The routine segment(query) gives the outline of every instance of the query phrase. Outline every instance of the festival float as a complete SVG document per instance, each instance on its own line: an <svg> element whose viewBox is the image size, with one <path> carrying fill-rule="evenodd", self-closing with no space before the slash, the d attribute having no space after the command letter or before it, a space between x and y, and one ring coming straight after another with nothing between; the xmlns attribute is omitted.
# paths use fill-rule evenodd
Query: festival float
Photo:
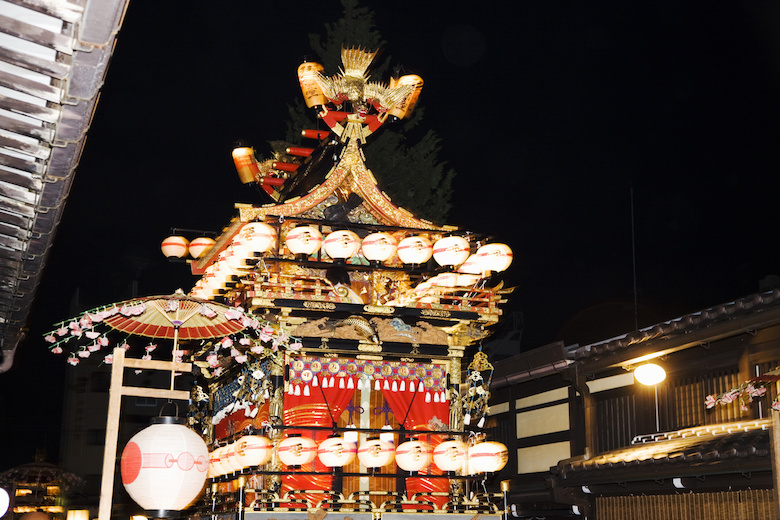
<svg viewBox="0 0 780 520"><path fill-rule="evenodd" d="M260 162L250 146L237 146L232 154L241 181L258 185L271 201L264 205L236 204L238 214L214 241L197 250L190 261L192 272L201 276L189 296L236 306L269 322L265 344L251 340L208 342L192 358L207 382L191 415L195 426L211 446L208 498L199 510L209 515L239 513L245 517L274 518L281 512L306 514L312 511L378 518L388 515L426 513L495 516L503 515L503 494L488 492L482 481L507 463L506 446L485 438L482 432L492 366L479 346L499 318L506 293L496 275L509 267L513 257L509 247L456 227L435 225L392 203L366 165L362 149L386 123L410 115L424 81L414 74L391 79L388 85L369 81L368 70L376 53L354 48L342 49L343 70L335 76L325 76L321 65L305 61L297 70L303 97L327 130L302 130L310 147L289 147L271 159ZM193 246L183 237L170 237L163 242L186 252ZM275 332L282 336L283 349L269 336Z"/></svg>
<svg viewBox="0 0 780 520"><path fill-rule="evenodd" d="M369 81L368 70L376 53L353 47L342 50L343 69L335 76L325 76L321 65L306 61L297 69L303 96L324 129L302 130L310 146L288 147L267 160L258 160L252 146L238 146L231 152L242 183L255 184L268 203L260 205L236 204L237 214L215 238L171 236L162 240L163 254L186 260L199 279L190 292L123 302L85 312L81 317L61 324L46 337L56 353L75 336L94 340L67 358L72 365L110 343L98 325L133 334L174 339L172 372L185 370L180 361L190 362L198 382L190 393L189 425L208 445L206 492L188 508L192 517L281 518L331 514L375 519L415 513L496 517L504 515L504 495L484 483L507 463L507 448L483 434L493 367L480 346L501 315L500 307L511 290L504 287L499 275L513 262L510 248L471 231L429 222L396 205L378 186L361 150L386 123L409 116L424 84L416 74L393 78L388 85ZM122 455L122 483L141 477L151 454L138 447L131 455ZM199 456L183 466L182 455L176 455L179 467L195 477L207 468ZM128 348L125 342L104 359L115 364ZM176 397L172 374L170 393Z"/></svg>

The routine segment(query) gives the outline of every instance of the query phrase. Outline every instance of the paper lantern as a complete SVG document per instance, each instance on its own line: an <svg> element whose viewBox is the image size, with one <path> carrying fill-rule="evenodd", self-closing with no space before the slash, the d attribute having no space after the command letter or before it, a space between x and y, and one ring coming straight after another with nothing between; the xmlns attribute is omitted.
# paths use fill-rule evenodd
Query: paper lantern
<svg viewBox="0 0 780 520"><path fill-rule="evenodd" d="M326 98L317 80L318 74L324 70L323 65L315 62L304 62L299 66L297 71L299 82L305 102L308 108L326 104Z"/></svg>
<svg viewBox="0 0 780 520"><path fill-rule="evenodd" d="M499 243L492 243L483 246L478 249L475 254L479 259L484 271L503 272L511 265L513 258L513 254L511 248L505 244Z"/></svg>
<svg viewBox="0 0 780 520"><path fill-rule="evenodd" d="M173 257L178 258L184 258L188 253L189 240L181 236L169 236L162 241L161 250L165 257L169 258Z"/></svg>
<svg viewBox="0 0 780 520"><path fill-rule="evenodd" d="M236 448L237 450L236 441L225 446L222 455L222 459L223 463L226 468L228 473L240 472L243 468L238 462L236 458Z"/></svg>
<svg viewBox="0 0 780 520"><path fill-rule="evenodd" d="M262 222L253 222L245 224L234 238L231 245L235 245L238 241L244 249L250 254L259 253L263 253L272 249L276 242L276 230L271 226Z"/></svg>
<svg viewBox="0 0 780 520"><path fill-rule="evenodd" d="M393 256L397 248L397 241L392 235L382 232L368 234L362 241L361 247L364 257L370 261L384 262Z"/></svg>
<svg viewBox="0 0 780 520"><path fill-rule="evenodd" d="M433 248L430 242L426 237L420 236L412 236L404 239L398 244L397 253L402 262L406 264L422 264L426 262L431 258Z"/></svg>
<svg viewBox="0 0 780 520"><path fill-rule="evenodd" d="M152 420L152 424L132 437L123 450L120 466L123 485L132 499L145 510L156 511L179 511L187 507L200 493L205 483L209 462L208 448L200 436L182 424L185 420L174 417L157 417Z"/></svg>
<svg viewBox="0 0 780 520"><path fill-rule="evenodd" d="M402 443L397 447L395 457L398 467L406 471L419 471L428 467L431 461L432 457L430 446L427 442L416 440L413 440Z"/></svg>
<svg viewBox="0 0 780 520"><path fill-rule="evenodd" d="M285 239L286 244L291 253L298 255L300 254L311 255L315 253L320 249L323 240L322 235L318 228L311 226L299 226L289 231Z"/></svg>
<svg viewBox="0 0 780 520"><path fill-rule="evenodd" d="M418 99L424 84L423 79L419 76L415 74L403 75L399 79L390 78L390 88L403 85L409 85L413 86L413 90L403 101L399 102L388 111L389 115L402 119L411 113Z"/></svg>
<svg viewBox="0 0 780 520"><path fill-rule="evenodd" d="M226 446L222 446L214 449L213 451L209 453L209 466L208 473L210 478L218 477L232 472L228 464L227 457L228 455Z"/></svg>
<svg viewBox="0 0 780 520"><path fill-rule="evenodd" d="M449 440L438 444L434 449L432 458L435 465L443 471L457 471L462 469L466 460L466 446L461 440Z"/></svg>
<svg viewBox="0 0 780 520"><path fill-rule="evenodd" d="M460 265L468 259L470 252L470 246L468 240L459 236L450 236L438 240L433 246L432 254L435 261L442 266L449 266Z"/></svg>
<svg viewBox="0 0 780 520"><path fill-rule="evenodd" d="M395 457L395 450L393 444L384 440L376 439L369 439L360 446L358 450L357 456L361 464L367 468L373 468L382 467L392 463Z"/></svg>
<svg viewBox="0 0 780 520"><path fill-rule="evenodd" d="M0 517L4 516L8 509L10 504L10 497L8 493L4 488L0 488Z"/></svg>
<svg viewBox="0 0 780 520"><path fill-rule="evenodd" d="M215 243L214 239L207 237L199 237L192 240L189 244L188 249L190 256L196 259L201 257L205 253L212 248Z"/></svg>
<svg viewBox="0 0 780 520"><path fill-rule="evenodd" d="M282 463L288 466L300 466L311 462L317 457L317 443L312 439L307 437L297 436L292 436L284 439L280 442L277 448L277 454Z"/></svg>
<svg viewBox="0 0 780 520"><path fill-rule="evenodd" d="M490 441L475 444L467 449L467 473L471 475L481 473L497 472L504 468L508 460L508 451L506 446L497 442Z"/></svg>
<svg viewBox="0 0 780 520"><path fill-rule="evenodd" d="M471 254L468 258L457 270L459 273L463 273L477 275L482 275L486 270L483 265L483 258L476 255L477 254Z"/></svg>
<svg viewBox="0 0 780 520"><path fill-rule="evenodd" d="M324 250L332 259L346 259L350 258L356 254L360 246L360 239L356 233L348 230L338 230L327 235L323 243Z"/></svg>
<svg viewBox="0 0 780 520"><path fill-rule="evenodd" d="M341 467L345 466L354 460L357 452L357 447L354 443L346 441L343 437L329 437L319 444L317 451L317 455L320 461L327 467Z"/></svg>
<svg viewBox="0 0 780 520"><path fill-rule="evenodd" d="M272 453L272 445L269 439L263 436L245 435L240 438L233 444L228 457L233 467L245 468L262 465L268 462Z"/></svg>

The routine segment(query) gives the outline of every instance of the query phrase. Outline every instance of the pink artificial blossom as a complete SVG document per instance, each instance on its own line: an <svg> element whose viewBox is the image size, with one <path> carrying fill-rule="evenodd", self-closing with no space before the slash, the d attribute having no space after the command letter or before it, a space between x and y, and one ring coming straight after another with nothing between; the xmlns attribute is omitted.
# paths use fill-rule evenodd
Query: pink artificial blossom
<svg viewBox="0 0 780 520"><path fill-rule="evenodd" d="M54 335L48 334L50 335L45 336L44 340L47 342L52 343L53 343L56 341L56 337Z"/></svg>
<svg viewBox="0 0 780 520"><path fill-rule="evenodd" d="M211 354L206 357L207 364L208 363L211 368L215 368L219 366L218 356L215 354Z"/></svg>
<svg viewBox="0 0 780 520"><path fill-rule="evenodd" d="M247 360L247 355L243 354L243 355L234 356L235 361L238 363L245 363Z"/></svg>
<svg viewBox="0 0 780 520"><path fill-rule="evenodd" d="M80 357L85 358L89 357L90 353L90 351L88 350L81 350L76 354Z"/></svg>
<svg viewBox="0 0 780 520"><path fill-rule="evenodd" d="M123 348L126 351L128 351L130 347L130 346L125 340L122 344L119 345L119 348Z"/></svg>
<svg viewBox="0 0 780 520"><path fill-rule="evenodd" d="M142 356L143 361L144 360L151 360L152 358L151 354L148 354L148 353Z"/></svg>
<svg viewBox="0 0 780 520"><path fill-rule="evenodd" d="M83 334L89 339L95 339L99 337L100 335L100 333L96 331L92 330L88 331L87 331Z"/></svg>
<svg viewBox="0 0 780 520"><path fill-rule="evenodd" d="M94 352L99 350L100 348L100 346L98 344L94 343L87 347L87 350L90 352Z"/></svg>
<svg viewBox="0 0 780 520"><path fill-rule="evenodd" d="M740 410L745 412L749 410L749 408L747 405L744 401L740 401Z"/></svg>
<svg viewBox="0 0 780 520"><path fill-rule="evenodd" d="M780 402L777 401L779 400L774 400L771 406L773 410L778 411L780 411Z"/></svg>
<svg viewBox="0 0 780 520"><path fill-rule="evenodd" d="M240 320L243 315L238 309L231 309L227 311L224 314L227 319L232 320Z"/></svg>
<svg viewBox="0 0 780 520"><path fill-rule="evenodd" d="M79 320L79 325L83 328L89 328L92 326L92 322L89 318L89 317L85 315Z"/></svg>
<svg viewBox="0 0 780 520"><path fill-rule="evenodd" d="M55 354L59 354L63 352L63 350L60 346L56 346L51 349L51 352Z"/></svg>
<svg viewBox="0 0 780 520"><path fill-rule="evenodd" d="M302 348L302 346L303 346L301 342L295 341L297 342L290 343L288 346L289 349L295 351L296 351Z"/></svg>
<svg viewBox="0 0 780 520"><path fill-rule="evenodd" d="M82 333L82 330L77 327L75 328L71 328L70 333L73 336L78 336L80 337Z"/></svg>
<svg viewBox="0 0 780 520"><path fill-rule="evenodd" d="M145 347L146 352L149 353L153 351L157 348L157 345L155 344L150 344Z"/></svg>
<svg viewBox="0 0 780 520"><path fill-rule="evenodd" d="M105 336L98 338L97 343L101 346L108 346L109 342L108 338L105 337Z"/></svg>
<svg viewBox="0 0 780 520"><path fill-rule="evenodd" d="M233 343L232 339L229 337L224 337L220 342L220 343L223 348L227 348L232 347Z"/></svg>
<svg viewBox="0 0 780 520"><path fill-rule="evenodd" d="M71 355L67 360L68 363L74 366L78 365L80 361L79 359Z"/></svg>
<svg viewBox="0 0 780 520"><path fill-rule="evenodd" d="M710 409L714 407L717 403L717 399L712 395L708 395L705 400L705 404L707 409Z"/></svg>
<svg viewBox="0 0 780 520"><path fill-rule="evenodd" d="M104 362L107 364L112 364L113 362L113 354L109 354L104 357Z"/></svg>
<svg viewBox="0 0 780 520"><path fill-rule="evenodd" d="M251 342L250 338L246 337L241 337L238 342L242 345L249 345Z"/></svg>
<svg viewBox="0 0 780 520"><path fill-rule="evenodd" d="M256 354L262 354L264 350L263 346L257 345L256 346L252 346L250 349L250 351Z"/></svg>
<svg viewBox="0 0 780 520"><path fill-rule="evenodd" d="M59 336L63 336L67 334L68 332L68 328L66 327L61 327L56 330L56 334Z"/></svg>
<svg viewBox="0 0 780 520"><path fill-rule="evenodd" d="M738 395L738 392L735 390L731 390L733 391L728 392L722 396L721 401L722 402L726 404L730 403L734 401Z"/></svg>

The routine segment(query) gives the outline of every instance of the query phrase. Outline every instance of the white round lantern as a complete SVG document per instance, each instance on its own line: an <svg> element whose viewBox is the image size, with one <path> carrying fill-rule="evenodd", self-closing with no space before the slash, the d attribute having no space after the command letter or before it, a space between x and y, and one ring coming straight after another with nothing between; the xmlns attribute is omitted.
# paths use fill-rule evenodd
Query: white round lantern
<svg viewBox="0 0 780 520"><path fill-rule="evenodd" d="M400 444L396 449L396 454L395 458L398 466L405 471L419 471L428 467L430 464L432 457L430 446L427 442L416 440L412 440Z"/></svg>
<svg viewBox="0 0 780 520"><path fill-rule="evenodd" d="M222 455L222 462L228 473L232 473L240 471L244 468L241 466L236 458L236 448L237 450L236 441L225 446Z"/></svg>
<svg viewBox="0 0 780 520"><path fill-rule="evenodd" d="M0 488L0 517L4 516L8 509L10 504L10 497L8 493L4 488Z"/></svg>
<svg viewBox="0 0 780 520"><path fill-rule="evenodd" d="M385 466L393 462L395 455L395 450L392 443L378 439L370 439L365 442L359 447L357 455L361 464L367 468L375 468Z"/></svg>
<svg viewBox="0 0 780 520"><path fill-rule="evenodd" d="M323 243L323 247L328 256L334 259L348 259L355 255L360 247L360 239L356 233L348 230L338 230L327 235Z"/></svg>
<svg viewBox="0 0 780 520"><path fill-rule="evenodd" d="M251 253L263 253L272 249L275 244L277 236L276 231L272 226L262 222L251 222L243 226L239 232L233 239L233 243L240 242L247 251Z"/></svg>
<svg viewBox="0 0 780 520"><path fill-rule="evenodd" d="M235 241L222 252L219 256L220 262L222 262L234 270L241 270L245 271L253 267L247 261L254 258L254 254L242 245L244 244L240 241Z"/></svg>
<svg viewBox="0 0 780 520"><path fill-rule="evenodd" d="M459 440L449 440L438 444L434 449L432 458L435 465L443 471L457 471L462 469L466 460L466 455L467 451L465 443Z"/></svg>
<svg viewBox="0 0 780 520"><path fill-rule="evenodd" d="M361 246L363 254L367 260L372 261L383 262L391 258L397 249L397 241L392 235L382 232L368 234L363 240Z"/></svg>
<svg viewBox="0 0 780 520"><path fill-rule="evenodd" d="M179 511L187 507L200 493L205 483L208 467L209 455L207 446L200 436L182 424L183 420L173 417L157 417L152 420L152 424L132 437L123 450L120 467L122 482L130 497L144 509L152 511Z"/></svg>
<svg viewBox="0 0 780 520"><path fill-rule="evenodd" d="M397 253L402 262L406 264L422 264L426 262L431 258L433 249L430 241L425 236L412 236L404 239L398 244Z"/></svg>
<svg viewBox="0 0 780 520"><path fill-rule="evenodd" d="M317 252L322 245L323 240L322 235L318 228L306 225L308 226L299 226L294 228L287 233L285 240L286 245L292 254L298 255L300 254L311 255Z"/></svg>
<svg viewBox="0 0 780 520"><path fill-rule="evenodd" d="M506 446L501 443L490 441L476 444L468 448L467 453L467 460L468 474L475 474L482 473L497 472L504 468L508 460L508 451Z"/></svg>
<svg viewBox="0 0 780 520"><path fill-rule="evenodd" d="M201 257L205 253L213 247L215 243L214 239L207 237L199 237L192 240L189 244L188 249L190 256L196 259Z"/></svg>
<svg viewBox="0 0 780 520"><path fill-rule="evenodd" d="M169 258L173 257L178 258L184 258L188 253L189 240L182 236L170 236L165 238L161 244L161 250L165 257Z"/></svg>
<svg viewBox="0 0 780 520"><path fill-rule="evenodd" d="M634 376L636 380L642 384L649 386L655 385L666 379L666 372L661 366L654 363L647 363L639 366L634 370Z"/></svg>
<svg viewBox="0 0 780 520"><path fill-rule="evenodd" d="M341 467L345 466L354 460L357 452L357 447L355 443L347 441L343 438L338 436L328 438L322 441L318 446L317 455L320 461L327 467Z"/></svg>
<svg viewBox="0 0 780 520"><path fill-rule="evenodd" d="M288 466L300 466L312 462L317 455L317 444L313 439L306 437L296 436L294 437L287 437L280 442L277 448L277 454L282 463Z"/></svg>
<svg viewBox="0 0 780 520"><path fill-rule="evenodd" d="M213 477L217 477L231 472L228 463L227 457L228 455L226 446L215 448L209 455L209 474Z"/></svg>
<svg viewBox="0 0 780 520"><path fill-rule="evenodd" d="M477 275L482 275L486 270L483 265L483 258L476 255L477 254L471 254L468 258L457 270L459 273L463 273Z"/></svg>
<svg viewBox="0 0 780 520"><path fill-rule="evenodd" d="M470 251L470 246L468 240L459 236L450 236L438 240L433 246L432 254L435 261L442 266L449 266L460 265L469 257Z"/></svg>
<svg viewBox="0 0 780 520"><path fill-rule="evenodd" d="M263 436L245 435L240 438L232 445L233 447L228 456L233 467L245 468L262 465L268 462L272 453L272 445L269 439Z"/></svg>
<svg viewBox="0 0 780 520"><path fill-rule="evenodd" d="M505 244L499 243L491 243L481 247L476 251L475 255L479 258L484 271L503 272L511 265L513 258L513 254L511 248Z"/></svg>

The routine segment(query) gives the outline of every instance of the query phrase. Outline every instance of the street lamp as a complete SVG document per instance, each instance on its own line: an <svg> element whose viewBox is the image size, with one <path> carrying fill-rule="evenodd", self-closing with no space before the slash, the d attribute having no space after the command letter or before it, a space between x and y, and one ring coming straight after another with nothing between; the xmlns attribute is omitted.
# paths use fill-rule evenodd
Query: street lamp
<svg viewBox="0 0 780 520"><path fill-rule="evenodd" d="M634 371L634 378L640 383L647 386L653 386L654 390L655 402L656 432L660 431L659 407L658 400L657 385L666 379L666 372L662 367L654 363L646 363L637 367Z"/></svg>

